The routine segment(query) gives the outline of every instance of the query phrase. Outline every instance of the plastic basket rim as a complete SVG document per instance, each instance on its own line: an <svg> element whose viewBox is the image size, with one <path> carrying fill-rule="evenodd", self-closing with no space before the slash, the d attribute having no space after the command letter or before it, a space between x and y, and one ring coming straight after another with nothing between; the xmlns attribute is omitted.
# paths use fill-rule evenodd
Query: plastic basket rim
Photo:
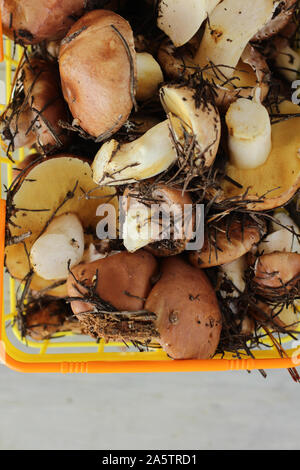
<svg viewBox="0 0 300 470"><path fill-rule="evenodd" d="M187 360L157 360L99 361L90 360L84 361L74 361L26 362L18 360L5 350L4 343L2 339L2 331L4 319L4 260L5 238L5 213L6 203L4 199L0 199L0 264L3 268L0 272L0 361L13 370L21 372L34 373L70 373L74 372L87 373L143 373L166 372L197 372L241 370L273 369L290 368L300 364L298 357L280 358L256 358L246 357L242 359L237 358L231 359L219 359L199 360L195 359ZM1 16L0 10L0 63L4 60L3 42Z"/></svg>

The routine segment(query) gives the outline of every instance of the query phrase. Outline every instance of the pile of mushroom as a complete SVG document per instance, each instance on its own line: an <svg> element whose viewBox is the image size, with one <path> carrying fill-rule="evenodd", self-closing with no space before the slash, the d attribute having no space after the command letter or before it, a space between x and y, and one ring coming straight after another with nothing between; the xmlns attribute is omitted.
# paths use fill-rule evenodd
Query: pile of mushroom
<svg viewBox="0 0 300 470"><path fill-rule="evenodd" d="M296 42L298 25L295 0L228 0L94 1L39 2L39 7L31 0L1 0L3 31L12 40L24 46L24 54L16 72L11 99L0 119L1 140L8 157L13 160L17 148L31 149L23 162L15 162L14 180L7 192L5 265L11 276L24 286L23 295L16 301L21 332L38 341L69 331L111 341L130 343L139 348L161 347L171 359L208 359L227 352L239 355L261 345L260 337L269 331L291 334L299 331L300 271L300 232L297 222L297 193L300 188L300 106L292 101L290 82L298 77L300 58Z"/></svg>

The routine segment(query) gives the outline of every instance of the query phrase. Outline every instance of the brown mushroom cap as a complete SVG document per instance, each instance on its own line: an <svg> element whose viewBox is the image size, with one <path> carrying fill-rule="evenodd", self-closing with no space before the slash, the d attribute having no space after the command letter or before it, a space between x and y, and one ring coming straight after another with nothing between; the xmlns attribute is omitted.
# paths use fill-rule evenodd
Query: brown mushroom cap
<svg viewBox="0 0 300 470"><path fill-rule="evenodd" d="M66 105L61 94L59 74L55 64L46 61L37 57L33 57L26 63L22 70L24 74L23 83L25 96L28 101L32 114L32 128L36 136L37 143L42 146L44 150L50 148L63 146L68 140L66 133L58 124L60 120L65 121L67 117ZM31 125L30 121L27 128Z"/></svg>
<svg viewBox="0 0 300 470"><path fill-rule="evenodd" d="M151 252L154 255L159 257L174 256L184 251L187 243L192 239L195 221L194 212L187 222L182 228L182 238L168 240L164 240L156 242L147 246L147 250ZM176 222L184 224L184 210L185 206L192 207L192 200L190 196L186 191L183 195L181 190L163 185L159 185L153 190L152 194L153 198L157 198L171 207L178 208L178 213L179 219L176 219L176 212L174 216L175 220L175 225L176 227Z"/></svg>
<svg viewBox="0 0 300 470"><path fill-rule="evenodd" d="M0 125L2 137L6 145L9 145L9 150L13 151L21 147L31 147L35 144L43 149L43 152L53 151L61 147L67 143L69 138L67 134L58 124L60 120L65 121L67 118L67 108L62 95L60 87L60 81L57 67L54 63L45 60L36 55L30 57L22 63L17 73L16 82L17 84L12 99L0 119Z"/></svg>
<svg viewBox="0 0 300 470"><path fill-rule="evenodd" d="M106 10L94 10L84 15L70 30L62 42L59 58L60 70L63 94L76 121L86 132L95 137L112 134L118 130L127 119L132 109L136 70L136 61L133 34L129 23L117 14Z"/></svg>
<svg viewBox="0 0 300 470"><path fill-rule="evenodd" d="M154 257L149 253L142 250L134 253L123 252L106 257L90 263L81 264L72 269L72 274L70 274L67 283L68 293L69 297L82 297L87 291L83 286L76 282L77 280L86 286L91 286L95 280L96 272L97 274L97 284L95 287L95 293L103 300L111 304L118 311L138 311L143 309L145 300L151 288L151 278L157 274L157 263ZM83 315L83 312L92 311L94 306L85 301L72 301L71 305L73 312L80 320L84 321L87 315Z"/></svg>
<svg viewBox="0 0 300 470"><path fill-rule="evenodd" d="M285 290L292 288L295 284L295 282L299 282L300 270L300 254L296 253L280 252L276 252L268 254L261 255L258 259L255 265L255 271L254 281L260 289L268 288Z"/></svg>
<svg viewBox="0 0 300 470"><path fill-rule="evenodd" d="M225 222L218 223L216 230L211 229L209 234L206 229L203 248L199 251L190 252L189 258L190 262L196 267L201 268L207 268L221 265L229 263L239 258L251 250L252 247L260 241L265 232L265 228L257 224L250 220L246 220L242 225L242 221L234 220L227 229Z"/></svg>
<svg viewBox="0 0 300 470"><path fill-rule="evenodd" d="M150 312L154 312L157 316L156 324L160 335L159 341L164 350L174 359L209 359L214 355L219 342L221 327L221 315L215 293L204 272L189 265L179 257L172 257L163 261L162 268L162 276L153 288L146 301L145 308Z"/></svg>
<svg viewBox="0 0 300 470"><path fill-rule="evenodd" d="M0 0L0 8L2 16L2 23L4 34L13 40L26 44L36 44L46 39L57 39L62 38L74 22L74 16L82 14L86 4L86 0L66 0L62 1L58 0L38 0Z"/></svg>
<svg viewBox="0 0 300 470"><path fill-rule="evenodd" d="M222 185L223 193L219 200L224 200L233 198L240 201L245 200L248 209L253 210L267 210L282 206L289 201L293 197L300 187L300 160L299 156L300 140L300 122L299 118L295 117L284 120L279 119L277 123L272 124L272 149L265 163L257 168L251 169L240 169L230 163L227 164L226 173L229 179L224 179ZM279 106L279 112L283 114L296 114L300 112L300 107L288 101L284 101ZM241 186L231 183L230 179L240 184Z"/></svg>
<svg viewBox="0 0 300 470"><path fill-rule="evenodd" d="M262 41L273 36L281 31L288 24L292 17L295 11L297 0L284 0L280 2L279 8L279 12L275 15L273 17L260 31L258 31L252 39L252 41Z"/></svg>
<svg viewBox="0 0 300 470"><path fill-rule="evenodd" d="M30 336L35 340L39 341L51 338L55 333L68 331L77 334L83 333L83 328L78 321L78 320L70 316L71 312L64 301L54 300L53 301L46 303L42 301L38 302L34 305L29 307L24 318L24 324L25 334Z"/></svg>

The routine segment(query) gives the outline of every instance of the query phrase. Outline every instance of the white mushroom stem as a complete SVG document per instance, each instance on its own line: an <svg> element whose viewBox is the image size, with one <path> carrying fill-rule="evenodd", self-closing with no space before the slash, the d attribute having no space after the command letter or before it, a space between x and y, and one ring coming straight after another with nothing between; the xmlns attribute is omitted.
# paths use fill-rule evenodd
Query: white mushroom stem
<svg viewBox="0 0 300 470"><path fill-rule="evenodd" d="M124 202L127 207L125 208L126 214L122 230L123 241L124 245L129 252L134 252L146 246L153 241L151 230L151 207L140 202L136 198L125 198Z"/></svg>
<svg viewBox="0 0 300 470"><path fill-rule="evenodd" d="M100 185L117 185L130 183L149 178L154 176L164 171L178 158L170 137L170 133L168 120L160 123L149 130L141 137L132 142L121 145L114 139L107 142L101 147L96 156L92 166L94 181Z"/></svg>
<svg viewBox="0 0 300 470"><path fill-rule="evenodd" d="M153 177L169 168L171 164L177 160L178 156L174 146L173 138L183 144L191 145L193 160L195 167L210 166L214 161L219 145L221 130L220 116L216 108L211 103L195 102L195 90L186 86L177 86L169 85L160 88L160 99L169 119L160 123L149 130L139 138L132 142L121 145L113 139L103 144L96 156L92 166L94 181L100 185L116 185L130 183ZM170 126L173 132L171 137ZM184 141L189 138L189 142Z"/></svg>
<svg viewBox="0 0 300 470"><path fill-rule="evenodd" d="M269 234L258 246L259 252L266 254L277 252L289 252L300 253L300 229L295 223L287 214L283 212L276 213L274 217L281 225L279 225L272 221L272 227L274 232ZM287 228L282 227L283 224Z"/></svg>
<svg viewBox="0 0 300 470"><path fill-rule="evenodd" d="M137 53L136 59L137 63L137 82L136 99L139 101L145 101L153 97L158 91L159 86L164 80L163 74L159 64L152 55L146 52Z"/></svg>
<svg viewBox="0 0 300 470"><path fill-rule="evenodd" d="M246 259L245 255L231 262L224 265L220 266L221 273L226 276L227 280L228 278L238 290L235 290L232 295L232 297L237 297L240 295L238 291L243 292L245 288L246 284L244 278L245 271L247 266ZM227 294L222 291L222 295L226 296Z"/></svg>
<svg viewBox="0 0 300 470"><path fill-rule="evenodd" d="M261 166L267 159L271 151L272 146L271 137L271 125L268 112L264 106L257 102L241 98L234 103L230 105L226 115L226 122L228 129L228 146L231 163L241 169L252 169Z"/></svg>
<svg viewBox="0 0 300 470"><path fill-rule="evenodd" d="M84 232L79 218L74 214L69 213L54 218L50 223L45 232L36 240L31 249L30 258L34 271L42 278L48 280L60 280L67 279L69 272L68 265L71 268L79 264L82 259L84 251Z"/></svg>
<svg viewBox="0 0 300 470"><path fill-rule="evenodd" d="M169 118L173 133L176 138L183 146L193 143L193 162L196 167L203 165L207 167L211 166L215 158L219 145L221 133L221 123L219 113L215 106L208 102L201 101L197 103L195 97L195 90L185 86L165 85L160 90L160 98L163 106ZM188 135L191 142L185 141Z"/></svg>
<svg viewBox="0 0 300 470"><path fill-rule="evenodd" d="M234 75L234 70L246 46L252 37L271 19L275 5L273 0L224 0L218 4L209 17L209 21L206 26L205 32L198 51L193 61L202 67L212 64L218 67L222 74L229 78Z"/></svg>
<svg viewBox="0 0 300 470"><path fill-rule="evenodd" d="M120 251L114 251L116 250L102 252L98 251L98 250L94 244L95 243L90 243L88 247L84 252L81 262L86 263L91 263L100 259L103 259L109 256L111 256L115 254L120 253Z"/></svg>
<svg viewBox="0 0 300 470"><path fill-rule="evenodd" d="M296 233L299 233L300 231L299 227L296 223L290 216L287 212L282 210L278 210L273 216L275 220L279 222L280 223L276 223L274 220L272 223L272 229L274 232L282 229L281 225L294 229Z"/></svg>
<svg viewBox="0 0 300 470"><path fill-rule="evenodd" d="M158 18L157 22L158 26L172 41L176 47L182 46L192 38L215 7L222 0L160 0L158 7Z"/></svg>
<svg viewBox="0 0 300 470"><path fill-rule="evenodd" d="M300 66L300 56L299 52L294 51L289 45L285 45L285 46L281 48L276 56L275 61L276 66L281 74L289 81L292 82L298 78L299 78Z"/></svg>

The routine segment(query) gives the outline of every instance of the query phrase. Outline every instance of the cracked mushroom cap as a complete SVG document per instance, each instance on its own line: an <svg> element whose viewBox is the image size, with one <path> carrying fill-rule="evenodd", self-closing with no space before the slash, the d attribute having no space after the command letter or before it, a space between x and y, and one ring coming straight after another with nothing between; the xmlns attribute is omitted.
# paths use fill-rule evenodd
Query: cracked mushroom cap
<svg viewBox="0 0 300 470"><path fill-rule="evenodd" d="M59 58L60 73L63 93L72 114L77 124L89 134L95 137L104 136L108 137L117 131L124 123L132 110L135 92L136 72L136 56L132 31L128 22L116 13L106 10L95 10L86 14L74 24L62 42Z"/></svg>
<svg viewBox="0 0 300 470"><path fill-rule="evenodd" d="M266 227L260 226L252 221L247 219L244 223L238 220L231 222L228 222L228 226L223 222L215 224L212 228L206 230L203 248L199 251L190 252L189 258L190 262L196 267L201 268L206 268L223 265L231 262L239 258L250 251L252 247L260 241L265 232Z"/></svg>
<svg viewBox="0 0 300 470"><path fill-rule="evenodd" d="M282 206L292 199L300 187L300 160L299 156L300 142L300 121L298 117L291 117L300 112L300 107L288 101L284 101L278 105L279 113L278 122L273 123L271 127L272 139L272 149L265 163L256 168L250 169L241 169L230 163L228 163L225 169L226 174L229 178L223 180L222 187L223 193L220 199L221 201L232 199L238 201L245 201L247 209L260 211L273 209ZM282 115L286 115L288 119L283 119Z"/></svg>
<svg viewBox="0 0 300 470"><path fill-rule="evenodd" d="M6 241L5 260L6 267L13 278L24 280L32 268L29 257L32 246L45 230L54 213L56 217L68 213L75 214L81 222L84 231L91 229L95 230L100 218L95 215L100 202L116 204L113 199L114 191L109 188L97 188L92 179L91 169L88 163L72 155L63 154L38 162L34 161L22 175L14 181L8 192L7 217L7 229L11 232ZM61 296L67 295L65 283L55 286L55 280L46 280L34 274L29 288L35 290L50 289L47 294ZM93 189L93 195L101 198L86 199L83 195ZM25 234L28 234L23 241L18 240L11 244L15 237L21 237Z"/></svg>
<svg viewBox="0 0 300 470"><path fill-rule="evenodd" d="M160 335L158 339L163 348L172 359L208 359L213 357L219 342L221 327L221 314L215 293L204 271L196 269L188 264L179 257L172 257L164 260L162 266L162 276L153 288L148 297L145 306L147 310L157 315L156 325Z"/></svg>

